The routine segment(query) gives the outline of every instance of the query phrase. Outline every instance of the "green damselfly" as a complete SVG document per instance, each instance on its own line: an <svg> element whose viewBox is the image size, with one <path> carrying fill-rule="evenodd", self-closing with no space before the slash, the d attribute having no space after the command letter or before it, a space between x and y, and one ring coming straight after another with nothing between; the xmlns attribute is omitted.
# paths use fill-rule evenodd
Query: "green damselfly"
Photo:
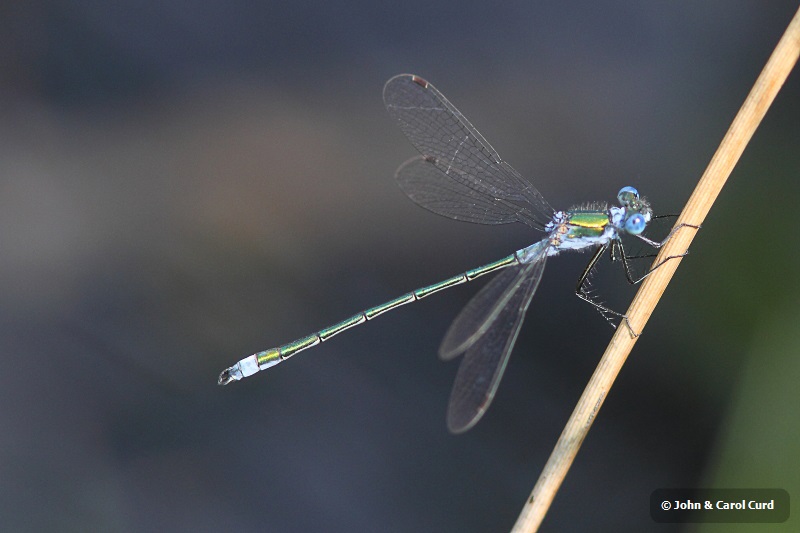
<svg viewBox="0 0 800 533"><path fill-rule="evenodd" d="M451 325L440 346L439 356L446 361L464 354L450 397L447 419L448 428L455 433L466 431L480 419L492 400L519 332L527 309L539 285L547 259L564 251L596 249L578 282L575 294L595 306L614 326L613 317L626 321L626 317L595 301L587 291L588 277L600 257L610 249L613 258L621 258L628 279L632 284L640 281L662 262L638 280L632 276L620 238L624 234L632 235L659 249L681 225L676 226L663 241L655 241L641 235L653 217L651 206L633 187L622 187L617 196L619 205L613 206L599 202L556 212L535 188L505 161L461 113L432 85L418 76L405 74L393 77L386 83L383 94L386 109L398 122L403 132L421 154L400 166L395 179L408 197L418 205L445 217L480 224L501 224L519 222L545 233L544 238L499 260L405 294L295 341L250 355L222 372L218 382L224 385L278 364L301 351L326 341L345 330L364 323L382 314L440 291L497 271L502 271L468 303Z"/></svg>

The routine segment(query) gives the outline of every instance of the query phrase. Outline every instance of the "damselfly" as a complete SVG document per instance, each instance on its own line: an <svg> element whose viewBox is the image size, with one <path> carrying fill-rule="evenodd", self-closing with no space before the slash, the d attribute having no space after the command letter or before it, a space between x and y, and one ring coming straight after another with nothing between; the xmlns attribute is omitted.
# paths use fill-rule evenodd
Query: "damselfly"
<svg viewBox="0 0 800 533"><path fill-rule="evenodd" d="M445 217L480 224L500 224L519 222L546 233L543 239L504 258L408 293L295 341L250 355L221 373L218 384L228 384L280 363L303 350L317 345L350 328L364 323L384 313L442 290L496 271L502 271L473 297L450 326L439 349L439 356L446 361L464 354L449 400L447 426L454 433L466 431L479 420L492 401L529 305L541 279L547 259L563 251L595 248L595 253L578 281L576 295L591 304L614 325L613 318L627 322L627 318L593 299L587 289L588 277L607 249L613 258L621 258L628 281L636 284L664 262L659 263L638 280L633 278L620 238L624 234L633 235L654 248L660 248L681 225L676 226L663 241L655 241L641 235L653 217L650 205L633 187L622 187L617 196L618 206L597 202L556 212L535 188L505 161L461 113L432 85L418 76L403 74L391 78L384 87L383 96L386 108L421 155L406 162L396 171L396 180L408 197L418 205Z"/></svg>

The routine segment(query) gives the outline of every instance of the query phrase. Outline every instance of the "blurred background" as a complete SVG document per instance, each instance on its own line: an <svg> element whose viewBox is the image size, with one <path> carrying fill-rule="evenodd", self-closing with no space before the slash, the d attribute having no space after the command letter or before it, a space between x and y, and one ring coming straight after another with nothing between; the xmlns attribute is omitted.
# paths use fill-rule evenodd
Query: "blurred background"
<svg viewBox="0 0 800 533"><path fill-rule="evenodd" d="M504 531L510 529L613 331L572 289L590 255L569 254L550 261L493 405L478 426L460 437L446 432L445 411L457 364L438 361L437 346L452 318L486 281L460 286L394 312L240 383L218 388L217 373L250 353L288 342L411 290L504 256L542 237L525 227L471 225L437 217L411 203L393 182L395 167L416 153L384 110L380 90L391 75L410 71L431 80L554 206L563 208L589 200L613 201L620 186L635 185L660 213L678 214L795 10L797 2L749 0L669 3L573 2L289 2L126 0L115 2L5 1L0 9L0 356L0 527L5 531ZM542 527L542 531L713 531L719 529L652 523L649 493L663 487L778 487L798 498L800 342L800 256L792 224L800 195L800 77L794 72L758 130L624 368ZM618 266L603 262L594 287L614 308L624 311L633 294ZM773 531L798 530L796 517Z"/></svg>

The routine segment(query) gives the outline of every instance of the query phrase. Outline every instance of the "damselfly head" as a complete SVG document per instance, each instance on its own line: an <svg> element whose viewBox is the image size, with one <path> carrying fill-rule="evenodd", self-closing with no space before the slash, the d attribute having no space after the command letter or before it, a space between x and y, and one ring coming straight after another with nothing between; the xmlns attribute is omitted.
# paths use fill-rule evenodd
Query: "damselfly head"
<svg viewBox="0 0 800 533"><path fill-rule="evenodd" d="M642 233L652 217L652 210L648 201L640 196L637 189L630 186L626 186L621 189L618 194L618 199L621 205L626 208L626 213L624 227L627 232L636 235Z"/></svg>

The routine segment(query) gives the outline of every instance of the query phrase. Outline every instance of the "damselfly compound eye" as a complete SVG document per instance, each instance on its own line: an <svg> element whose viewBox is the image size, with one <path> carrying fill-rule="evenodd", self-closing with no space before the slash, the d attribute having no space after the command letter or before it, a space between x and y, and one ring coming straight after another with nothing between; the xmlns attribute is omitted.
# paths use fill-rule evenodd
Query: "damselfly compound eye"
<svg viewBox="0 0 800 533"><path fill-rule="evenodd" d="M645 229L647 222L645 218L642 214L635 214L627 219L625 223L625 230L629 233L634 235L638 235Z"/></svg>
<svg viewBox="0 0 800 533"><path fill-rule="evenodd" d="M630 205L630 203L639 199L639 194L636 188L630 186L626 186L621 189L618 194L618 199L621 205Z"/></svg>

